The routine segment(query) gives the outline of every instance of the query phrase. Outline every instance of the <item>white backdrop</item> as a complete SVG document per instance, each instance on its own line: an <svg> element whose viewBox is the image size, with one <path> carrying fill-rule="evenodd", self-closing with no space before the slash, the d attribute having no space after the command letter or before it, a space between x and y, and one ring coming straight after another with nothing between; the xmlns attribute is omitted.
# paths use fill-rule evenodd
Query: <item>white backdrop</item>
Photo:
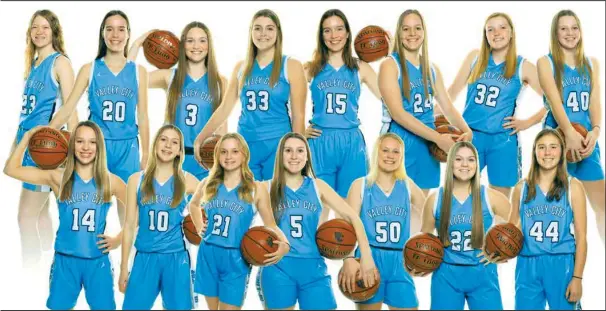
<svg viewBox="0 0 606 311"><path fill-rule="evenodd" d="M430 59L441 68L447 88L452 81L466 54L480 45L484 20L491 13L501 11L510 14L516 27L518 52L532 62L548 52L550 23L554 14L561 9L573 9L580 17L584 32L585 49L588 55L597 57L602 67L600 78L604 84L604 54L605 4L601 2L582 3L578 2L414 2L285 2L251 2L147 2L96 2L0 3L0 28L6 31L2 40L2 72L0 76L4 103L6 111L0 114L0 129L4 134L0 139L0 163L4 163L17 129L21 100L25 34L31 14L38 9L49 8L57 14L63 27L67 52L77 73L81 66L93 59L97 51L99 25L108 10L121 9L129 16L133 40L145 31L154 28L167 29L178 35L187 23L196 20L207 23L213 34L220 73L228 77L237 61L245 57L250 19L257 10L267 8L274 10L280 17L284 34L284 53L302 61L310 60L314 47L319 18L326 9L339 8L347 15L354 34L366 25L375 24L394 33L398 15L408 8L418 9L426 19ZM26 271L21 269L17 211L21 183L0 173L4 214L0 219L3 234L1 276L2 297L0 309L44 308L48 292L48 280L52 251L48 251L37 269ZM588 231L589 251L584 275L582 304L585 309L605 309L604 294L605 287L604 266L605 252L595 227L594 215L591 210L588 214ZM360 117L367 144L370 149L380 132L381 105L364 86L361 97ZM514 261L499 266L500 283L504 307L511 310L514 306ZM162 90L149 90L149 115L152 137L162 123L166 96ZM528 89L520 105L518 117L527 118L542 105L541 98ZM341 261L327 261L339 309L352 309L355 305L341 295L336 285L336 275L341 265ZM522 134L524 175L528 171L533 138L541 127L535 126ZM430 277L415 279L421 309L430 308ZM243 309L260 309L261 305L253 282L258 270L254 269ZM109 215L107 232L111 234L119 232L118 216L113 212ZM239 105L229 118L229 131L235 131L240 110ZM87 103L84 95L78 107L81 121L87 116ZM55 229L58 221L55 201L50 207ZM117 277L120 250L112 251ZM88 308L82 293L75 308L84 309ZM462 110L465 98L464 90L456 103L457 109ZM116 300L118 308L122 306L123 296L116 288ZM153 70L140 53L138 62ZM311 102L307 100L307 121L311 114ZM604 123L602 123L600 142L604 140ZM201 298L199 308L206 309L206 303ZM154 308L161 309L161 303L158 298ZM606 87L602 86L602 102ZM371 65L378 71L378 62ZM483 178L487 184L485 171Z"/></svg>

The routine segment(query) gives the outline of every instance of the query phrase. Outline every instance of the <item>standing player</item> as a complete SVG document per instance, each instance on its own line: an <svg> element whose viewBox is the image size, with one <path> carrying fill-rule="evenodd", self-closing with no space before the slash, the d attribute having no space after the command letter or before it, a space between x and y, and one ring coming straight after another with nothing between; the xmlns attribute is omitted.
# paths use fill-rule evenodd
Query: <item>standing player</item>
<svg viewBox="0 0 606 311"><path fill-rule="evenodd" d="M242 107L237 130L245 139L251 151L250 167L256 180L268 180L272 178L275 154L280 138L286 133L292 131L303 133L304 127L306 92L305 78L301 63L282 54L283 34L278 16L272 10L264 9L255 13L251 22L247 58L238 63L234 69L224 98L222 103L206 124L196 139L194 146L195 158L200 159L199 146L219 125L225 121L235 105L235 101L239 97Z"/></svg>
<svg viewBox="0 0 606 311"><path fill-rule="evenodd" d="M601 160L599 144L597 144L602 124L602 111L600 93L600 79L599 64L596 58L588 58L584 52L580 20L574 12L568 10L564 10L557 13L552 20L550 47L550 54L539 59L537 64L541 86L545 92L545 104L549 111L545 120L545 127L560 128L564 132L567 149L572 151L574 159L584 159L577 163L569 163L567 168L570 175L580 180L586 190L589 201L595 213L599 233L604 244L605 237L605 194L604 170ZM572 128L571 122L578 122L589 131L585 139Z"/></svg>
<svg viewBox="0 0 606 311"><path fill-rule="evenodd" d="M248 166L250 151L242 136L236 133L229 133L222 137L214 151L214 164L209 177L200 183L191 202L191 206L199 206L202 201L211 230L206 230L198 253L195 282L195 292L204 294L209 310L240 310L244 302L251 266L243 259L240 249L241 242L258 210L265 226L271 228L278 234L279 240L273 242L279 245L277 251L266 256L265 264L275 264L289 251L286 235L276 225L269 203L269 197L266 186L261 182L254 181L252 172ZM201 213L192 216L194 223L202 223Z"/></svg>
<svg viewBox="0 0 606 311"><path fill-rule="evenodd" d="M440 163L432 157L429 151L428 142L435 142L443 151L448 151L453 144L452 138L447 135L441 135L434 130L433 103L434 95L449 121L465 133L456 139L468 141L472 139L472 133L458 111L454 107L444 86L442 75L437 66L429 62L425 23L420 13L416 10L406 10L399 17L395 34L395 40L391 56L381 63L378 80L380 91L385 103L382 133L391 132L398 134L403 140L406 146L405 163L405 169L413 181L427 194L429 189L438 187L440 180Z"/></svg>
<svg viewBox="0 0 606 311"><path fill-rule="evenodd" d="M500 192L480 184L480 177L477 151L470 142L456 142L449 152L444 184L435 192L429 195L424 205L423 214L422 232L431 233L437 230L439 238L445 246L443 261L437 270L433 272L431 283L431 309L442 309L463 310L466 300L470 310L486 310L503 309L496 266L492 264L486 266L481 264L479 256L482 250L485 233L492 224L495 215L506 221L510 210L509 200ZM424 275L412 270L413 275Z"/></svg>
<svg viewBox="0 0 606 311"><path fill-rule="evenodd" d="M115 10L107 13L104 18L99 31L99 46L97 56L93 62L85 65L81 68L76 79L73 91L64 106L57 113L50 126L57 127L65 121L75 108L84 91L88 90L89 110L89 119L100 126L104 134L108 151L107 160L109 170L117 175L126 183L131 174L145 167L148 158L149 144L149 128L147 112L147 73L145 68L126 59L126 50L130 36L130 28L128 18L122 11ZM139 155L139 134L141 139L141 161ZM123 222L124 217L121 213L120 218Z"/></svg>
<svg viewBox="0 0 606 311"><path fill-rule="evenodd" d="M152 146L152 154L144 171L133 174L129 179L127 188L128 196L126 219L122 243L122 257L119 281L119 290L125 294L123 309L151 309L159 293L162 293L163 308L168 309L192 309L193 303L192 285L190 271L190 259L186 248L181 224L184 217L184 211L187 205L186 195L195 192L198 181L193 175L185 172L181 169L184 156L183 134L173 125L167 124L159 129ZM134 232L138 225L138 229L135 245L137 251L130 276L128 269L129 256L133 244ZM189 212L200 213L199 209L194 208Z"/></svg>
<svg viewBox="0 0 606 311"><path fill-rule="evenodd" d="M352 37L349 23L343 12L337 9L333 9L325 12L321 17L317 35L317 47L312 61L306 64L306 75L309 82L313 105L313 115L306 133L311 150L313 164L316 170L318 178L322 179L342 197L346 197L351 184L355 179L366 175L368 168L368 160L365 141L362 133L359 128L360 122L358 114L361 84L365 83L377 98L381 98L378 86L376 72L365 62L352 57Z"/></svg>
<svg viewBox="0 0 606 311"><path fill-rule="evenodd" d="M27 33L27 41L24 79L25 83L18 131L13 145L12 150L20 143L25 133L37 125L47 125L72 91L74 79L74 73L65 51L62 28L56 15L48 10L39 10L32 15ZM40 186L24 183L21 193L18 214L18 218L21 238L22 260L25 265L37 263L41 255L41 249L51 249L54 233L50 216L48 196L51 189L47 186ZM36 166L26 150L23 166ZM73 113L69 121L69 129L73 129L77 122L77 113Z"/></svg>
<svg viewBox="0 0 606 311"><path fill-rule="evenodd" d="M426 198L420 189L406 174L402 157L404 156L404 143L399 136L393 133L387 133L380 136L375 144L372 159L372 164L369 174L363 178L356 179L352 184L347 199L348 203L360 215L368 237L374 259L377 263L381 279L377 293L372 299L356 304L360 310L380 310L383 302L391 308L403 308L416 309L418 305L415 286L411 276L402 268L404 246L413 231L410 216L412 207L421 210ZM351 292L356 280L356 275L359 270L359 263L352 258L344 259L343 271L339 276L339 283L341 287Z"/></svg>
<svg viewBox="0 0 606 311"><path fill-rule="evenodd" d="M111 237L105 234L106 220L111 204L111 197L114 196L120 202L126 202L126 187L120 178L108 171L106 163L105 146L102 131L96 124L90 121L83 121L77 125L69 141L67 158L64 167L48 170L23 165L24 154L30 138L40 127L36 127L26 132L8 160L4 169L5 174L28 183L49 186L56 197L59 215L59 226L54 248L55 252L50 274L49 291L46 307L50 309L69 310L74 308L83 286L86 299L91 309L115 310L116 306L114 298L112 266L108 255L109 251L119 247L121 240L121 234L115 237Z"/></svg>
<svg viewBox="0 0 606 311"><path fill-rule="evenodd" d="M193 150L194 140L207 122L210 117L220 104L227 86L226 79L218 72L213 40L210 30L205 24L195 21L186 25L181 34L179 48L179 61L176 69L161 69L150 72L148 76L150 88L163 88L167 93L167 102L165 114L165 122L176 125L183 133L185 142L185 158L183 162L183 169L192 174L200 181L208 175L208 171L195 160ZM152 31L143 35L134 42L129 52L128 58L134 61L143 42ZM222 135L227 132L227 121L215 132Z"/></svg>
<svg viewBox="0 0 606 311"><path fill-rule="evenodd" d="M524 236L524 243L520 254L517 258L516 273L516 285L515 310L543 310L547 301L551 310L567 310L579 309L582 292L582 279L587 253L586 226L587 228L585 192L580 181L567 175L563 139L557 131L550 129L544 129L536 137L533 148L533 160L527 178L516 185L512 197L512 209L509 222L515 224L521 229Z"/></svg>
<svg viewBox="0 0 606 311"><path fill-rule="evenodd" d="M521 145L517 134L541 121L547 111L542 106L533 116L526 120L518 120L515 115L519 97L527 83L541 96L543 93L539 84L536 67L517 54L515 29L510 17L504 13L493 13L487 19L484 26L483 38L480 50L470 51L448 91L453 102L462 89L467 85L467 94L463 117L473 132L473 144L478 149L480 172L487 167L490 187L499 191L509 197L512 188L521 177Z"/></svg>
<svg viewBox="0 0 606 311"><path fill-rule="evenodd" d="M335 191L323 181L314 177L309 146L304 136L298 133L288 133L280 140L275 163L275 175L271 182L270 196L273 213L281 230L286 233L291 251L280 261L273 265L261 268L257 276L257 286L261 300L267 309L287 309L292 310L298 300L300 309L333 309L337 307L331 285L331 278L327 271L327 267L315 242L316 231L320 223L327 218L329 207L353 225L361 252L361 273L365 286L373 286L378 274L364 229L359 217Z"/></svg>

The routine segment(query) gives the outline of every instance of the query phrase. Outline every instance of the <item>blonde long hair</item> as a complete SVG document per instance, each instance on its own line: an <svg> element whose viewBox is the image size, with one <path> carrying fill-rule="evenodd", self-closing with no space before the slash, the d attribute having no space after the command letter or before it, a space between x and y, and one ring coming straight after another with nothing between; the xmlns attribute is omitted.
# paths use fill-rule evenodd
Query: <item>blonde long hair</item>
<svg viewBox="0 0 606 311"><path fill-rule="evenodd" d="M380 170L379 165L379 152L382 143L385 139L389 138L393 139L397 141L400 147L400 154L402 155L402 159L399 164L397 168L393 173L396 180L406 180L408 176L407 175L404 163L405 154L404 149L404 141L396 134L389 132L381 135L377 140L374 145L371 160L370 168L366 178L367 182L367 187L369 187L376 182Z"/></svg>
<svg viewBox="0 0 606 311"><path fill-rule="evenodd" d="M528 190L523 203L527 203L533 200L536 196L536 189L534 186L539 183L539 174L540 166L538 162L536 151L537 143L543 136L551 135L556 137L561 147L561 155L557 166L555 178L547 194L547 201L560 200L563 194L568 191L568 178L566 154L566 147L565 142L561 134L556 130L548 128L545 128L538 133L533 144L533 155L529 173L525 180L528 186Z"/></svg>
<svg viewBox="0 0 606 311"><path fill-rule="evenodd" d="M51 28L52 34L52 45L54 50L67 57L65 50L64 43L63 31L58 18L51 10L37 10L32 16L30 20L26 35L25 64L24 79L27 79L30 73L36 52L36 48L31 38L31 31L34 20L37 16L41 16L47 20Z"/></svg>

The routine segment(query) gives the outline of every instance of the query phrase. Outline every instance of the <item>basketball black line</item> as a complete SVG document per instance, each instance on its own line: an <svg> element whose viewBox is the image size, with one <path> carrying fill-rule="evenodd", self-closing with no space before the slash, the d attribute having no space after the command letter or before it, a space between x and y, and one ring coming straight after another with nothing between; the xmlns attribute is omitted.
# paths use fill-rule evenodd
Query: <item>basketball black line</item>
<svg viewBox="0 0 606 311"><path fill-rule="evenodd" d="M165 42L155 40L155 38L150 38L150 42L152 42L156 43L156 48L159 48L167 52L173 56L178 59L178 54L176 57L175 54L171 49L166 47L165 44ZM177 45L178 47L178 44Z"/></svg>
<svg viewBox="0 0 606 311"><path fill-rule="evenodd" d="M418 252L428 257L431 257L437 260L443 261L443 258L437 257L431 254L429 254L417 249L408 247L405 247L405 251L407 249L416 252Z"/></svg>
<svg viewBox="0 0 606 311"><path fill-rule="evenodd" d="M316 237L316 241L319 240L326 243L338 246L354 246L357 244L337 244L331 241L329 241L322 239L318 237Z"/></svg>
<svg viewBox="0 0 606 311"><path fill-rule="evenodd" d="M247 261L252 265L259 266L263 266L263 263L258 263L246 248L247 247L241 247L241 251L243 250L245 254L242 255L244 256L246 261Z"/></svg>
<svg viewBox="0 0 606 311"><path fill-rule="evenodd" d="M62 139L58 138L55 136L50 136L42 134L37 134L39 135L32 137L34 138L30 138L30 140L28 143L28 148L32 141L33 140L42 140L46 138L48 138L48 140L54 141L57 145L61 145L66 149L68 148L67 144Z"/></svg>
<svg viewBox="0 0 606 311"><path fill-rule="evenodd" d="M195 232L193 232L190 230L185 226L182 228L186 231L187 231L193 235L197 237L199 237L199 235ZM192 242L189 238L188 239L186 234L186 238L187 238L189 242L195 245L196 245L196 243ZM200 242L197 243L202 243L201 242L202 238L200 236ZM198 245L200 244L197 244Z"/></svg>
<svg viewBox="0 0 606 311"><path fill-rule="evenodd" d="M508 231L503 228L504 227L495 226L494 229L501 233L506 235L510 241L514 243L518 249L521 249L522 246L520 242L519 244L518 241L511 236Z"/></svg>
<svg viewBox="0 0 606 311"><path fill-rule="evenodd" d="M502 250L500 246L499 248L499 244L495 243L495 241L492 235L488 234L490 235L488 235L494 246L496 250L498 250L501 254L500 256L502 260L505 257L508 259L515 257L513 256L507 252L503 251L503 248ZM505 256L503 256L504 254Z"/></svg>
<svg viewBox="0 0 606 311"><path fill-rule="evenodd" d="M256 244L264 250L269 254L269 253L273 253L274 251L269 250L264 247L263 245L258 243L255 239L251 238L248 234L248 231L245 235L246 239L247 238Z"/></svg>
<svg viewBox="0 0 606 311"><path fill-rule="evenodd" d="M444 252L441 242L438 242L433 239L427 238L418 238L414 240L415 242L416 241L420 241L418 242L425 241L431 241L438 244L440 246L436 246L436 248L441 248L442 250L442 255L441 253L442 257ZM407 244L411 241L414 241L413 240L409 240L406 244ZM424 244L432 244L427 242ZM406 245L405 246L406 249Z"/></svg>
<svg viewBox="0 0 606 311"><path fill-rule="evenodd" d="M380 48L368 49L360 50L359 53L362 54L370 54L382 52L388 50L388 48L386 47L382 47Z"/></svg>
<svg viewBox="0 0 606 311"><path fill-rule="evenodd" d="M355 231L351 230L347 229L349 228L343 227L325 226L326 227L321 226L317 231L316 235L317 234L322 231L328 229L342 229L351 233L355 235Z"/></svg>
<svg viewBox="0 0 606 311"><path fill-rule="evenodd" d="M405 251L404 258L405 260L403 264L409 267L411 269L422 270L424 270L419 272L430 272L434 270L433 267L429 268L423 265L419 264L413 259L409 257ZM410 264L406 264L407 261ZM415 251L413 250L411 249L411 251ZM412 264L412 268L411 266Z"/></svg>
<svg viewBox="0 0 606 311"><path fill-rule="evenodd" d="M67 155L67 152L59 151L47 151L51 149L34 149L29 151L31 155L31 153L51 154L63 154Z"/></svg>

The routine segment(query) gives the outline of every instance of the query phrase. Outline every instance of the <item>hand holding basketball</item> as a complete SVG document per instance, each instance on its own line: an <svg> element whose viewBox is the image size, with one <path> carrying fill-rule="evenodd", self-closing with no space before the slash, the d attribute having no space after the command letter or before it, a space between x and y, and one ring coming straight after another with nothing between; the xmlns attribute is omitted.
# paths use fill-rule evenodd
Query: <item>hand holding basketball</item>
<svg viewBox="0 0 606 311"><path fill-rule="evenodd" d="M359 261L354 258L348 258L344 260L343 266L339 273L338 278L338 283L340 287L343 291L351 293L355 286L356 278L360 271L360 265Z"/></svg>
<svg viewBox="0 0 606 311"><path fill-rule="evenodd" d="M160 29L153 29L146 32L136 39L133 43L133 45L140 46L143 44L143 43L151 33L152 33L159 30Z"/></svg>
<svg viewBox="0 0 606 311"><path fill-rule="evenodd" d="M362 278L364 281L364 287L373 287L375 283L380 277L372 256L370 254L367 256L362 255L360 261L360 271Z"/></svg>
<svg viewBox="0 0 606 311"><path fill-rule="evenodd" d="M595 148L599 134L599 132L595 130L592 130L587 133L583 142L584 146L586 147L580 150L580 154L582 158L586 158L590 156L593 152Z"/></svg>
<svg viewBox="0 0 606 311"><path fill-rule="evenodd" d="M287 243L279 240L275 240L274 243L278 245L278 250L272 253L267 254L263 255L267 258L263 263L266 265L270 265L274 264L278 262L282 259L282 257L288 253L290 249L290 245Z"/></svg>

